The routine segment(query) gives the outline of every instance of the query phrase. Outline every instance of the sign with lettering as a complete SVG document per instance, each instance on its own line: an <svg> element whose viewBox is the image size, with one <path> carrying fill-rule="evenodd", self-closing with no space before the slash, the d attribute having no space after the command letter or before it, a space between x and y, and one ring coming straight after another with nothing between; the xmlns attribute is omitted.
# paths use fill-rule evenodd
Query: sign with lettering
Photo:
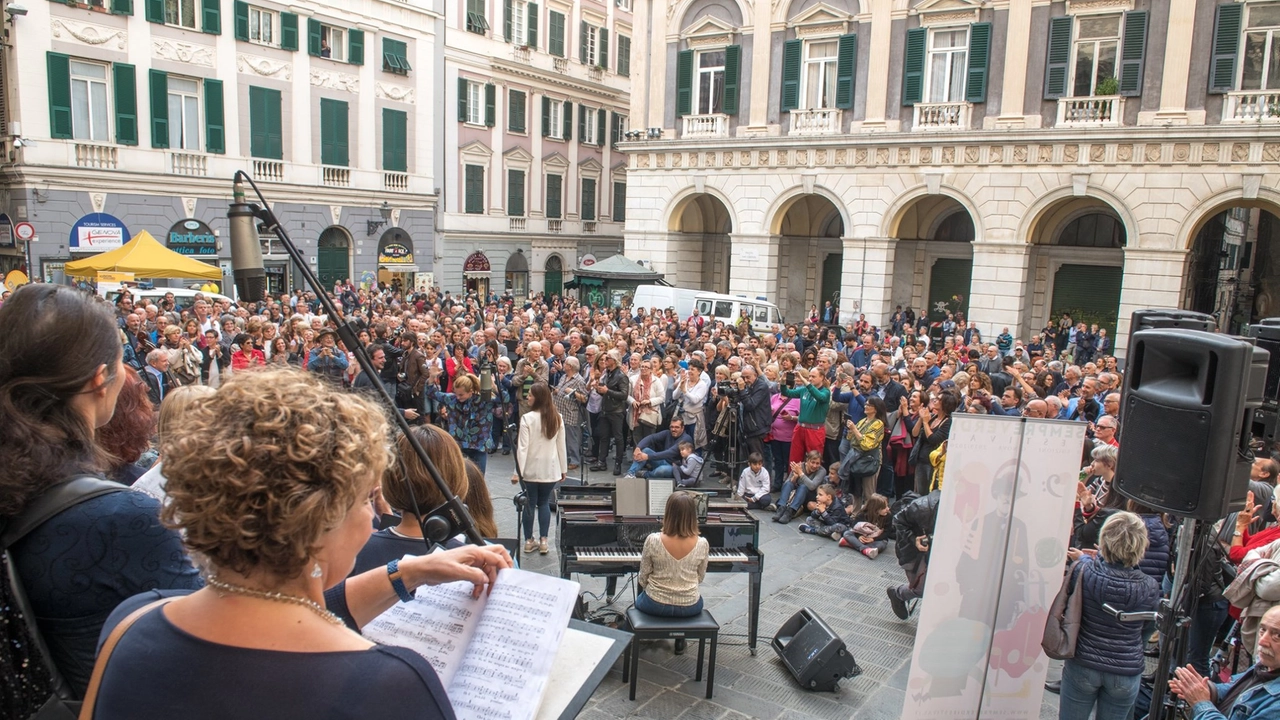
<svg viewBox="0 0 1280 720"><path fill-rule="evenodd" d="M169 249L180 254L200 258L216 258L218 254L216 237L210 227L202 221L187 218L176 223L169 229L167 236L167 245Z"/></svg>
<svg viewBox="0 0 1280 720"><path fill-rule="evenodd" d="M473 252L464 260L464 272L471 273L486 273L491 271L491 267L489 259L482 252Z"/></svg>
<svg viewBox="0 0 1280 720"><path fill-rule="evenodd" d="M406 244L398 242L389 242L383 244L379 250L378 262L381 264L413 264L413 255L412 251Z"/></svg>
<svg viewBox="0 0 1280 720"><path fill-rule="evenodd" d="M114 216L104 213L90 213L77 220L70 230L69 247L72 251L95 253L120 248L131 237L124 223Z"/></svg>
<svg viewBox="0 0 1280 720"><path fill-rule="evenodd" d="M14 226L10 218L7 214L0 214L0 247L14 247L15 243Z"/></svg>

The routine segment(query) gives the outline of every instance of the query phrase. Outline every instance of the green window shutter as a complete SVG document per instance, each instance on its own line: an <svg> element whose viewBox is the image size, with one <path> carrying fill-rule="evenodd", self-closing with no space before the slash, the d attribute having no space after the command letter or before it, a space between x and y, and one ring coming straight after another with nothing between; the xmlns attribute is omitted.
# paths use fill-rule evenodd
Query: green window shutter
<svg viewBox="0 0 1280 720"><path fill-rule="evenodd" d="M458 121L465 123L468 119L468 96L469 84L467 80L460 77L457 82L458 88Z"/></svg>
<svg viewBox="0 0 1280 720"><path fill-rule="evenodd" d="M151 147L156 148L169 148L169 133L167 73L152 69L149 73L149 95L151 115Z"/></svg>
<svg viewBox="0 0 1280 720"><path fill-rule="evenodd" d="M508 113L508 130L522 133L526 131L526 94L522 91L512 90L509 92Z"/></svg>
<svg viewBox="0 0 1280 720"><path fill-rule="evenodd" d="M513 0L504 0L504 38L506 42L511 42L513 38L513 24L512 20L513 10Z"/></svg>
<svg viewBox="0 0 1280 720"><path fill-rule="evenodd" d="M240 0L236 0L233 4L234 22L234 36L236 40L245 41L249 41L249 27L248 4Z"/></svg>
<svg viewBox="0 0 1280 720"><path fill-rule="evenodd" d="M528 46L536 48L538 45L538 29L539 7L536 3L527 3L526 42Z"/></svg>
<svg viewBox="0 0 1280 720"><path fill-rule="evenodd" d="M485 99L485 125L492 128L495 125L496 113L496 86L490 83L485 85L484 89Z"/></svg>
<svg viewBox="0 0 1280 720"><path fill-rule="evenodd" d="M618 47L617 73L625 77L630 75L631 47L631 38L619 34L617 39Z"/></svg>
<svg viewBox="0 0 1280 720"><path fill-rule="evenodd" d="M404 57L407 53L407 46L403 42L388 38L384 38L382 44L383 70L398 74L406 74L408 70L407 62Z"/></svg>
<svg viewBox="0 0 1280 720"><path fill-rule="evenodd" d="M741 45L729 45L725 51L725 62L723 96L722 107L724 112L729 115L735 115L739 112L740 96Z"/></svg>
<svg viewBox="0 0 1280 720"><path fill-rule="evenodd" d="M251 85L248 90L250 133L250 157L265 158L271 158L267 153L269 146L267 133L268 121L268 107L267 89Z"/></svg>
<svg viewBox="0 0 1280 720"><path fill-rule="evenodd" d="M1047 53L1044 98L1049 99L1061 98L1067 94L1071 51L1071 42L1073 18L1068 16L1050 18Z"/></svg>
<svg viewBox="0 0 1280 720"><path fill-rule="evenodd" d="M856 72L857 52L857 34L847 34L840 37L838 43L836 88L835 103L837 108L846 109L852 108L854 103L854 88Z"/></svg>
<svg viewBox="0 0 1280 720"><path fill-rule="evenodd" d="M275 159L283 159L282 93L278 90L270 89L263 89L266 106L264 117L266 128L265 136L266 144L264 157Z"/></svg>
<svg viewBox="0 0 1280 720"><path fill-rule="evenodd" d="M563 176L554 174L546 176L546 197L545 216L549 219L562 219L562 190Z"/></svg>
<svg viewBox="0 0 1280 720"><path fill-rule="evenodd" d="M295 51L299 49L298 34L298 17L295 13L281 13L281 48L290 51Z"/></svg>
<svg viewBox="0 0 1280 720"><path fill-rule="evenodd" d="M113 71L116 141L122 145L138 145L138 124L136 78L136 69L132 64L114 63Z"/></svg>
<svg viewBox="0 0 1280 720"><path fill-rule="evenodd" d="M60 139L71 139L73 135L69 62L69 56L63 54L47 52L48 89L50 113L50 137Z"/></svg>
<svg viewBox="0 0 1280 720"><path fill-rule="evenodd" d="M388 171L407 172L407 112L383 108L383 169Z"/></svg>
<svg viewBox="0 0 1280 720"><path fill-rule="evenodd" d="M693 50L682 50L677 54L676 72L677 78L676 113L678 117L692 114L692 92Z"/></svg>
<svg viewBox="0 0 1280 720"><path fill-rule="evenodd" d="M349 142L348 103L321 97L320 103L321 117L321 164L347 167L349 163Z"/></svg>
<svg viewBox="0 0 1280 720"><path fill-rule="evenodd" d="M611 130L610 139L610 145L616 145L621 142L621 127L620 116L615 112L610 112L610 126Z"/></svg>
<svg viewBox="0 0 1280 720"><path fill-rule="evenodd" d="M586 135L586 107L579 103L577 116L578 124L578 137L580 142L585 141Z"/></svg>
<svg viewBox="0 0 1280 720"><path fill-rule="evenodd" d="M144 17L149 22L163 24L165 21L164 0L145 0L144 11Z"/></svg>
<svg viewBox="0 0 1280 720"><path fill-rule="evenodd" d="M225 153L226 149L223 83L219 80L207 78L203 80L204 96L206 150L210 153L220 154Z"/></svg>
<svg viewBox="0 0 1280 720"><path fill-rule="evenodd" d="M582 180L582 195L580 219L586 221L592 221L596 220L596 179L587 178Z"/></svg>
<svg viewBox="0 0 1280 720"><path fill-rule="evenodd" d="M1147 33L1148 13L1144 11L1125 12L1119 74L1119 91L1121 96L1141 96L1145 55L1145 44Z"/></svg>
<svg viewBox="0 0 1280 720"><path fill-rule="evenodd" d="M781 111L788 111L796 109L799 104L800 72L802 49L802 41L798 39L784 41L781 92Z"/></svg>
<svg viewBox="0 0 1280 720"><path fill-rule="evenodd" d="M484 182L484 167L477 165L466 165L464 173L464 212L470 214L483 214Z"/></svg>
<svg viewBox="0 0 1280 720"><path fill-rule="evenodd" d="M548 52L553 55L560 57L565 57L565 44L564 40L565 32L565 15L551 9L549 12L549 35Z"/></svg>
<svg viewBox="0 0 1280 720"><path fill-rule="evenodd" d="M580 21L580 34L579 57L581 63L586 64L588 61L588 37L589 33L588 24L584 21Z"/></svg>
<svg viewBox="0 0 1280 720"><path fill-rule="evenodd" d="M1217 6L1213 38L1208 92L1212 94L1222 94L1234 90L1236 62L1240 39L1243 5L1235 3L1226 3Z"/></svg>
<svg viewBox="0 0 1280 720"><path fill-rule="evenodd" d="M508 169L507 215L520 217L525 215L525 171L516 169Z"/></svg>
<svg viewBox="0 0 1280 720"><path fill-rule="evenodd" d="M612 219L616 222L625 222L625 216L626 184L623 182L613 182L613 202Z"/></svg>
<svg viewBox="0 0 1280 720"><path fill-rule="evenodd" d="M602 27L597 30L598 41L597 66L607 69L609 67L608 58L608 30Z"/></svg>
<svg viewBox="0 0 1280 720"><path fill-rule="evenodd" d="M128 15L133 15L133 4L132 0L111 0L110 5L110 11L113 14Z"/></svg>
<svg viewBox="0 0 1280 720"><path fill-rule="evenodd" d="M595 110L596 120L596 145L603 147L605 143L606 133L606 125L607 119L606 114L603 109Z"/></svg>
<svg viewBox="0 0 1280 720"><path fill-rule="evenodd" d="M347 59L348 63L355 65L363 65L364 61L364 31L357 29L348 29L348 52Z"/></svg>
<svg viewBox="0 0 1280 720"><path fill-rule="evenodd" d="M991 33L992 25L988 22L970 24L970 31L966 90L966 100L971 103L985 103L987 91Z"/></svg>
<svg viewBox="0 0 1280 720"><path fill-rule="evenodd" d="M308 44L308 54L317 57L321 56L322 47L321 28L321 24L314 18L307 18Z"/></svg>
<svg viewBox="0 0 1280 720"><path fill-rule="evenodd" d="M907 31L905 49L902 97L901 101L903 105L911 106L922 101L927 39L928 30L924 28L912 28Z"/></svg>
<svg viewBox="0 0 1280 720"><path fill-rule="evenodd" d="M541 102L542 117L541 128L541 135L544 137L549 137L551 133L551 99L542 95Z"/></svg>
<svg viewBox="0 0 1280 720"><path fill-rule="evenodd" d="M215 35L220 34L221 30L220 17L220 0L202 0L202 32Z"/></svg>
<svg viewBox="0 0 1280 720"><path fill-rule="evenodd" d="M567 100L563 102L562 121L562 139L566 141L571 141L573 137L573 103Z"/></svg>

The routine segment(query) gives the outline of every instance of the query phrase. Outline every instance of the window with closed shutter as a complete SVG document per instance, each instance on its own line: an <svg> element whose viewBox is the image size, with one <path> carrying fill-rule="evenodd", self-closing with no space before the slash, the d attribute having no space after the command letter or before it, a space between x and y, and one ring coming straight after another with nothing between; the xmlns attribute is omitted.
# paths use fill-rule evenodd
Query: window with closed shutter
<svg viewBox="0 0 1280 720"><path fill-rule="evenodd" d="M549 219L562 219L562 198L563 176L556 174L548 174L546 179L545 216Z"/></svg>
<svg viewBox="0 0 1280 720"><path fill-rule="evenodd" d="M282 96L280 90L253 86L249 86L250 156L258 158L279 160L283 159L282 124Z"/></svg>
<svg viewBox="0 0 1280 720"><path fill-rule="evenodd" d="M584 178L581 182L581 205L580 218L585 221L592 221L596 220L597 187L597 183L596 179L590 178Z"/></svg>
<svg viewBox="0 0 1280 720"><path fill-rule="evenodd" d="M383 169L388 171L401 172L407 172L407 112L385 108L382 113L383 121Z"/></svg>
<svg viewBox="0 0 1280 720"><path fill-rule="evenodd" d="M508 169L508 185L507 212L509 216L521 217L525 216L525 171L520 169Z"/></svg>
<svg viewBox="0 0 1280 720"><path fill-rule="evenodd" d="M349 130L348 103L321 97L320 104L321 147L321 164L345 167L349 165Z"/></svg>
<svg viewBox="0 0 1280 720"><path fill-rule="evenodd" d="M484 192L484 167L479 165L469 165L464 165L464 212L468 214L483 214Z"/></svg>
<svg viewBox="0 0 1280 720"><path fill-rule="evenodd" d="M525 133L527 126L526 93L522 91L513 89L509 91L508 104L508 130L514 132Z"/></svg>

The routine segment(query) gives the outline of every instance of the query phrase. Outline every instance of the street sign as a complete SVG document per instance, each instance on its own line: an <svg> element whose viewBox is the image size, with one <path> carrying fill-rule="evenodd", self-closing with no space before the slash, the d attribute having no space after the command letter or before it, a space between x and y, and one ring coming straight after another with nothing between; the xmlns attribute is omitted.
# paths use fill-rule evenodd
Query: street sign
<svg viewBox="0 0 1280 720"><path fill-rule="evenodd" d="M17 238L24 241L29 241L36 237L36 232L34 226L28 222L20 222L13 226L14 233Z"/></svg>

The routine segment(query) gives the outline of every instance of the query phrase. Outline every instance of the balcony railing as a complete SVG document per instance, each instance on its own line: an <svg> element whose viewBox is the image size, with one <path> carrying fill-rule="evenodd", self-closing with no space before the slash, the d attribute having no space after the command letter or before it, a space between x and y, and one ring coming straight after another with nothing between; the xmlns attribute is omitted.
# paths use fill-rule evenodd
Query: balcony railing
<svg viewBox="0 0 1280 720"><path fill-rule="evenodd" d="M1111 127L1120 125L1123 118L1123 106L1124 98L1120 96L1098 96L1094 97L1084 97L1062 98L1058 99L1058 109L1057 126L1086 126Z"/></svg>
<svg viewBox="0 0 1280 720"><path fill-rule="evenodd" d="M177 152L171 152L169 156L169 173L174 174L192 176L207 176L208 160L206 156L197 154Z"/></svg>
<svg viewBox="0 0 1280 720"><path fill-rule="evenodd" d="M597 65L588 66L588 76L592 79L597 81L602 80L604 71L602 67Z"/></svg>
<svg viewBox="0 0 1280 720"><path fill-rule="evenodd" d="M1228 93L1224 105L1222 122L1226 123L1263 122L1280 122L1280 92L1272 91L1243 91Z"/></svg>
<svg viewBox="0 0 1280 720"><path fill-rule="evenodd" d="M550 233L562 233L563 219L548 219L547 224L547 231Z"/></svg>
<svg viewBox="0 0 1280 720"><path fill-rule="evenodd" d="M582 221L582 229L583 233L592 234L597 233L597 221Z"/></svg>
<svg viewBox="0 0 1280 720"><path fill-rule="evenodd" d="M398 191L403 192L408 190L409 178L408 174L395 172L387 172L383 174L384 184L384 189L391 191Z"/></svg>
<svg viewBox="0 0 1280 720"><path fill-rule="evenodd" d="M509 231L514 232L522 232L526 230L527 224L527 218L523 217L513 217L509 217Z"/></svg>
<svg viewBox="0 0 1280 720"><path fill-rule="evenodd" d="M76 166L81 168L104 169L118 169L118 149L114 146L89 144L85 143L76 143L74 147Z"/></svg>
<svg viewBox="0 0 1280 720"><path fill-rule="evenodd" d="M688 115L683 117L683 125L682 138L715 138L728 136L729 120L726 114L707 114L705 115Z"/></svg>
<svg viewBox="0 0 1280 720"><path fill-rule="evenodd" d="M914 107L913 129L922 131L939 130L959 130L968 129L970 124L971 104L967 102L947 102L945 103L916 103Z"/></svg>
<svg viewBox="0 0 1280 720"><path fill-rule="evenodd" d="M254 176L256 180L275 182L282 182L284 178L284 163L279 161L261 160L253 160L253 167Z"/></svg>
<svg viewBox="0 0 1280 720"><path fill-rule="evenodd" d="M561 73L567 72L569 62L567 58L557 57L553 61L553 65L556 72Z"/></svg>
<svg viewBox="0 0 1280 720"><path fill-rule="evenodd" d="M826 135L839 133L841 125L841 111L837 109L824 109L790 110L791 124L790 135Z"/></svg>
<svg viewBox="0 0 1280 720"><path fill-rule="evenodd" d="M337 187L346 187L350 185L350 179L351 173L350 169L344 167L322 166L322 184L326 186Z"/></svg>
<svg viewBox="0 0 1280 720"><path fill-rule="evenodd" d="M529 46L525 45L514 45L512 51L513 59L520 62L526 63L530 63L532 54Z"/></svg>

